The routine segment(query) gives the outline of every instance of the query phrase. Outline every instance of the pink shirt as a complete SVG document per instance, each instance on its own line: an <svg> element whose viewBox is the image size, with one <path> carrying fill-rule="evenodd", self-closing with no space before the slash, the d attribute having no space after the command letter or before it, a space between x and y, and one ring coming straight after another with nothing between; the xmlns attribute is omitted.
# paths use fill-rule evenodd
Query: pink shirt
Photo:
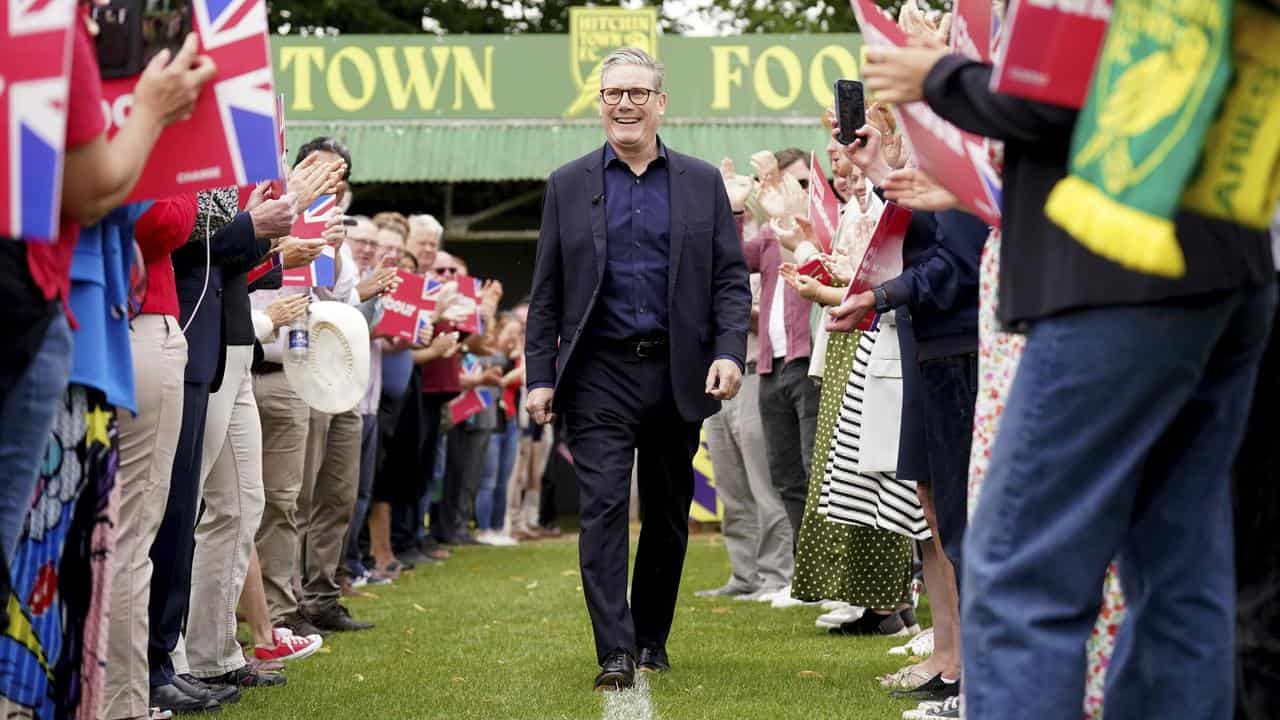
<svg viewBox="0 0 1280 720"><path fill-rule="evenodd" d="M761 285L758 335L759 347L757 370L760 375L770 374L773 370L774 352L770 338L771 311L777 283L783 282L778 273L782 262L780 245L771 230L766 227L755 237L744 242L743 248L749 272L759 272ZM812 304L788 286L783 289L784 310L783 315L786 326L787 347L785 358L786 362L809 357L811 352L810 319Z"/></svg>

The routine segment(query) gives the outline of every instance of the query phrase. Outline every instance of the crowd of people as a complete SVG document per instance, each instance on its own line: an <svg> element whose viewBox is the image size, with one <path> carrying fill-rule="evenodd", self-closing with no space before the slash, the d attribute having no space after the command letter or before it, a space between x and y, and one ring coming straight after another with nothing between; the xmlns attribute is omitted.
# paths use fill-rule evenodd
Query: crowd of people
<svg viewBox="0 0 1280 720"><path fill-rule="evenodd" d="M214 70L191 38L175 57L158 57L140 77L131 116L119 135L106 139L99 74L87 17L75 25L61 228L56 243L0 241L0 316L11 340L0 365L0 456L6 633L0 643L0 703L9 717L154 718L213 710L239 699L243 689L285 684L284 664L316 653L330 633L369 629L340 602L363 586L393 583L406 571L447 560L452 545L507 546L555 532L539 524L541 480L551 439L521 413L525 302L499 313L503 286L491 281L461 293L458 280L471 282L464 259L441 250L442 226L430 215L349 216L351 154L337 139L319 137L298 149L283 186L230 187L124 205L162 128L187 115ZM432 316L412 341L379 333L384 301L408 272L439 284ZM333 195L337 208L318 239L292 236L298 216L323 195ZM286 272L318 267L330 259L333 279L287 284ZM369 359L368 386L340 383L358 355ZM449 402L471 390L481 393L477 411L456 417ZM253 635L249 648L236 641L240 621ZM368 344L367 354L342 347L355 337ZM478 328L457 329L466 316L478 316Z"/></svg>
<svg viewBox="0 0 1280 720"><path fill-rule="evenodd" d="M752 276L756 319L742 392L706 423L731 571L726 584L697 594L771 603L774 608L822 605L815 626L833 634L903 637L891 654L911 656L904 668L877 680L894 697L921 701L904 718L1102 717L1267 717L1275 712L1262 648L1274 645L1274 622L1255 613L1277 590L1258 551L1271 546L1257 520L1276 509L1257 489L1270 483L1262 410L1273 400L1274 243L1280 243L1280 213L1269 232L1252 205L1237 217L1180 210L1174 224L1188 266L1180 277L1157 277L1102 257L1045 216L1051 188L1066 175L1078 111L998 94L991 89L992 65L949 51L950 18L906 4L898 21L912 47L867 49L862 77L872 104L853 144L842 144L835 113L825 117L833 139L826 149L841 209L834 241L825 251L805 216L809 154L795 148L756 155L748 178L726 161L722 170ZM937 116L985 139L988 160L1003 179L1002 223L993 227L922 168L887 106L923 101ZM899 276L848 292L887 207L910 209ZM1260 178L1256 206L1271 219L1279 192ZM934 625L921 633L914 613L921 579ZM1232 465L1243 442L1235 472L1237 503L1237 554L1232 555ZM1240 562L1241 627L1237 638L1235 558ZM1238 8L1237 25L1276 19ZM1274 150L1259 165L1277 168Z"/></svg>

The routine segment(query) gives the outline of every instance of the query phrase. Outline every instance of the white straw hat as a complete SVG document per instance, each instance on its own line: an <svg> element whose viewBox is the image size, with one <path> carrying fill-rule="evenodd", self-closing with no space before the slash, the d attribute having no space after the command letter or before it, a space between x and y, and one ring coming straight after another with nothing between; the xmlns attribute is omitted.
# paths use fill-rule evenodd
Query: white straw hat
<svg viewBox="0 0 1280 720"><path fill-rule="evenodd" d="M286 376L296 393L313 409L330 414L340 414L354 409L367 393L370 374L370 342L367 321L357 309L344 303L325 301L312 303L309 307L309 351L305 362L292 361L286 352L284 367Z"/></svg>

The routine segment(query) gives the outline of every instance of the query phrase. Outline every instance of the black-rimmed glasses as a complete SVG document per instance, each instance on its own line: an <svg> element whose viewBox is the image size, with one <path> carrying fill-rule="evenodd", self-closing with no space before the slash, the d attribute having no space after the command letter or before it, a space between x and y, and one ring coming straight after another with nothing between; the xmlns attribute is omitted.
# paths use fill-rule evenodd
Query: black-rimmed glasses
<svg viewBox="0 0 1280 720"><path fill-rule="evenodd" d="M624 95L629 96L631 103L638 106L645 105L653 94L658 91L640 87L626 89L620 88L606 88L601 91L600 95L603 102L608 105L615 106L620 104Z"/></svg>

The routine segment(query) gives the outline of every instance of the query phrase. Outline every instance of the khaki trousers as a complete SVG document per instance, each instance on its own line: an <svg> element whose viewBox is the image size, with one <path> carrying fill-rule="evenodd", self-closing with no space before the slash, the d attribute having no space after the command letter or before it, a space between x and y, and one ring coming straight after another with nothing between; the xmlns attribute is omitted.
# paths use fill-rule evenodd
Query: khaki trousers
<svg viewBox="0 0 1280 720"><path fill-rule="evenodd" d="M303 488L298 500L299 531L302 539L300 578L303 590L302 606L305 612L317 612L338 602L341 592L338 570L342 559L343 545L358 495L360 457L363 421L356 409L335 416L311 410Z"/></svg>
<svg viewBox="0 0 1280 720"><path fill-rule="evenodd" d="M536 441L522 433L519 443L516 460L508 484L506 525L510 531L529 531L538 525L538 512L543 478L553 445L553 435L551 427L544 427L540 440Z"/></svg>
<svg viewBox="0 0 1280 720"><path fill-rule="evenodd" d="M262 442L262 470L265 504L256 539L269 611L274 625L298 610L298 602L291 585L292 578L297 574L300 542L298 524L299 496L302 490L310 410L294 391L283 372L255 374L253 385L261 422Z"/></svg>
<svg viewBox="0 0 1280 720"><path fill-rule="evenodd" d="M226 348L225 375L220 389L210 397L204 438L201 477L203 509L196 528L189 615L185 639L186 661L191 673L199 678L215 677L237 670L247 664L236 637L237 623L235 612L248 569L249 559L265 507L262 465L262 432L250 368L253 357L253 346L235 346Z"/></svg>
<svg viewBox="0 0 1280 720"><path fill-rule="evenodd" d="M184 377L188 346L175 317L145 313L132 322L131 341L138 412L137 417L127 411L119 413L119 464L117 484L120 500L110 606L104 700L97 716L103 720L144 717L149 713L148 614L152 567L149 551L163 520L182 417Z"/></svg>

